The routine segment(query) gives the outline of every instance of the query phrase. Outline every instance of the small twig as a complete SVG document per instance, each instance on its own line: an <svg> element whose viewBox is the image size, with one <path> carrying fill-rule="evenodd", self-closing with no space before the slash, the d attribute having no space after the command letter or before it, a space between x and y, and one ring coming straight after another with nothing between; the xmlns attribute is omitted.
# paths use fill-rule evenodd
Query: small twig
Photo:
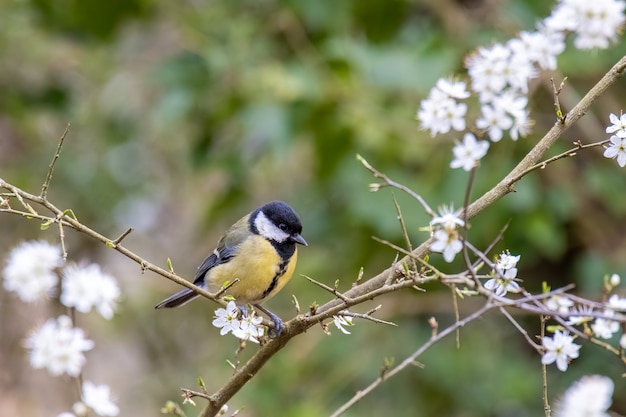
<svg viewBox="0 0 626 417"><path fill-rule="evenodd" d="M424 266L429 269L433 271L436 275L441 276L445 275L430 264L422 259L414 255L414 253L410 252L405 249L398 246L386 240L379 238L375 236L372 236L372 239L389 247L403 254L404 255L416 260Z"/></svg>
<svg viewBox="0 0 626 417"><path fill-rule="evenodd" d="M560 103L559 96L565 84L567 77L564 78L557 90L556 86L553 77L550 78L554 100L555 111L560 123L563 124L566 116L563 114Z"/></svg>
<svg viewBox="0 0 626 417"><path fill-rule="evenodd" d="M308 276L301 274L301 275L312 283L318 286L334 295L346 303L348 303L352 301L350 298L345 296L335 288L332 288Z"/></svg>
<svg viewBox="0 0 626 417"><path fill-rule="evenodd" d="M500 311L513 325L522 335L532 347L536 350L541 353L542 349L541 345L537 344L529 335L527 331L519 324L505 308L501 306L499 309Z"/></svg>
<svg viewBox="0 0 626 417"><path fill-rule="evenodd" d="M385 372L384 378L380 376L364 389L358 391L353 397L334 412L330 417L338 417L357 402L366 396L384 381L392 377L406 368L416 363L416 358L433 345L457 329L464 326L479 317L487 311L496 306L488 302L484 306L462 320L456 322L440 332L433 332L433 336L417 350L399 364Z"/></svg>
<svg viewBox="0 0 626 417"><path fill-rule="evenodd" d="M208 400L210 400L210 395L209 395L205 393L192 390L184 388L180 388L183 393L185 398L189 398L190 399L194 397L199 397L204 398Z"/></svg>
<svg viewBox="0 0 626 417"><path fill-rule="evenodd" d="M339 315L358 318L362 319L369 320L376 323L388 325L398 327L396 326L398 325L393 322L388 321L380 319L373 317L368 314L355 313L347 311L343 312L342 311Z"/></svg>
<svg viewBox="0 0 626 417"><path fill-rule="evenodd" d="M117 246L123 239L131 233L132 233L134 229L131 227L129 227L126 231L122 233L119 237L112 241L111 243L113 246Z"/></svg>
<svg viewBox="0 0 626 417"><path fill-rule="evenodd" d="M468 214L468 208L470 201L471 190L474 178L475 177L476 165L470 170L469 177L465 191L462 214L463 212L463 224L462 229L463 233L462 240L462 253L465 264L473 280L479 285L473 266L470 260L466 242L468 242L469 221ZM458 339L458 333L457 336Z"/></svg>
<svg viewBox="0 0 626 417"><path fill-rule="evenodd" d="M55 165L60 155L63 144L67 134L68 134L70 127L70 123L68 123L63 134L62 135L57 146L57 148L49 167L46 177L41 189L40 196L42 199L46 199L49 186L52 178Z"/></svg>
<svg viewBox="0 0 626 417"><path fill-rule="evenodd" d="M238 278L233 279L233 280L223 287L215 294L215 298L219 298L229 289L234 285L240 281L240 279Z"/></svg>
<svg viewBox="0 0 626 417"><path fill-rule="evenodd" d="M579 140L573 143L574 147L566 151L555 156L538 163L526 169L516 176L511 179L511 183L515 183L530 172L540 169L545 169L547 165L558 160L563 158L572 157L576 155L577 151L598 146L602 146L610 141L609 139L584 145Z"/></svg>
<svg viewBox="0 0 626 417"><path fill-rule="evenodd" d="M422 197L409 188L390 179L389 177L377 170L364 159L361 155L357 154L357 158L364 166L368 170L373 173L374 176L383 180L386 184L373 184L369 186L372 191L376 191L380 188L384 186L390 186L401 190L405 192L411 196L419 202L422 206L428 215L432 217L436 216L436 214L430 207Z"/></svg>
<svg viewBox="0 0 626 417"><path fill-rule="evenodd" d="M398 220L400 224L402 233L406 244L409 251L412 252L413 250L412 244L405 223L400 206L397 200L393 194L393 201L397 212ZM413 269L416 270L417 266L414 259L412 259Z"/></svg>
<svg viewBox="0 0 626 417"><path fill-rule="evenodd" d="M544 407L545 417L551 417L551 408L549 404L548 395L547 370L547 365L542 363L542 396ZM541 325L540 335L542 342L545 335L545 327L546 317L541 315L540 319Z"/></svg>

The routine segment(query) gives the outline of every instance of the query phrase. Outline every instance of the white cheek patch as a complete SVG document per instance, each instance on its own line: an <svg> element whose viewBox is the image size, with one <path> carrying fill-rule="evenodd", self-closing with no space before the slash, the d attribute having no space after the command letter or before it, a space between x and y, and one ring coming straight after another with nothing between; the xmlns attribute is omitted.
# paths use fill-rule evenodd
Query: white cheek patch
<svg viewBox="0 0 626 417"><path fill-rule="evenodd" d="M270 221L262 211L260 211L255 219L254 223L260 235L268 239L273 240L279 242L284 242L291 236L280 229Z"/></svg>

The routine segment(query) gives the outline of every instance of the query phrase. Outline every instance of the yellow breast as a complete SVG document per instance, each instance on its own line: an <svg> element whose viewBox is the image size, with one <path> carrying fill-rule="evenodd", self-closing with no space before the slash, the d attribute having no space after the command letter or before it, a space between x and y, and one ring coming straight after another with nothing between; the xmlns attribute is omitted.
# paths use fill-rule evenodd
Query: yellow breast
<svg viewBox="0 0 626 417"><path fill-rule="evenodd" d="M234 297L237 304L258 304L270 298L282 289L292 276L295 269L297 258L297 249L289 260L283 261L270 242L260 236L255 235L242 242L235 256L227 263L218 265L207 272L205 280L210 291L215 292L219 291L227 283L239 279L225 294Z"/></svg>

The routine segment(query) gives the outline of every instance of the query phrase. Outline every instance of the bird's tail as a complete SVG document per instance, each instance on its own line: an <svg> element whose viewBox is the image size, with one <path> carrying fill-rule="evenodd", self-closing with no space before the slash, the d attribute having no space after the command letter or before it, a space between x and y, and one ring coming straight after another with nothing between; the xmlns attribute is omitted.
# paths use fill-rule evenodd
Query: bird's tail
<svg viewBox="0 0 626 417"><path fill-rule="evenodd" d="M184 289L160 302L160 303L155 306L156 309L167 308L171 308L178 307L185 304L198 296L197 293L190 289Z"/></svg>

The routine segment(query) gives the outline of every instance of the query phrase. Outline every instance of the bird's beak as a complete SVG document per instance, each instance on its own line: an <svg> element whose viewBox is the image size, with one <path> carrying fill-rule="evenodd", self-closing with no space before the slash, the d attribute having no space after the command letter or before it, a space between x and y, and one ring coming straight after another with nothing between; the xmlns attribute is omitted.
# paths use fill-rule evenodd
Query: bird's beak
<svg viewBox="0 0 626 417"><path fill-rule="evenodd" d="M299 234L293 234L295 235L291 235L290 240L305 246L309 246L308 245L304 238Z"/></svg>

